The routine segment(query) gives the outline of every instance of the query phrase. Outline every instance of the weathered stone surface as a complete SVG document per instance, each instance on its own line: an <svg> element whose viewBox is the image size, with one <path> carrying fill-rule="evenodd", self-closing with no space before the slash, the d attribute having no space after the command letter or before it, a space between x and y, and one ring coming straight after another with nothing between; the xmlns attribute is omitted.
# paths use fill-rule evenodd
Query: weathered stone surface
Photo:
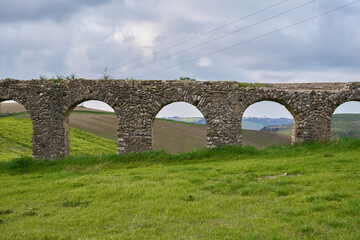
<svg viewBox="0 0 360 240"><path fill-rule="evenodd" d="M213 147L223 145L240 145L242 141L241 124L242 115L251 104L265 100L278 102L286 107L294 118L294 124L292 142L317 140L330 138L331 116L338 106L348 101L360 100L360 83L315 83L293 84L267 84L263 87L239 87L238 82L200 82L171 80L167 81L146 80L66 80L60 83L56 83L46 80L37 80L25 81L9 79L0 80L0 101L13 100L23 105L30 113L34 129L33 140L33 158L53 159L69 156L69 116L72 110L80 103L89 100L100 100L110 105L114 110L119 120L118 137L118 154L150 150L152 146L152 124L158 112L165 106L174 102L184 101L197 107L204 115L207 125L207 147Z"/></svg>

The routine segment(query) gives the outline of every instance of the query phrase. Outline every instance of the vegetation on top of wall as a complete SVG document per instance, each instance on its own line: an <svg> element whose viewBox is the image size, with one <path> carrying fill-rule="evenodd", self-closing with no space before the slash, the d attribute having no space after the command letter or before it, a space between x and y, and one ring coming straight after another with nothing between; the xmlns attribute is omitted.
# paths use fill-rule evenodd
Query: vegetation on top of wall
<svg viewBox="0 0 360 240"><path fill-rule="evenodd" d="M254 88L267 87L268 85L261 83L252 83L240 82L238 83L239 87L250 88Z"/></svg>
<svg viewBox="0 0 360 240"><path fill-rule="evenodd" d="M107 66L104 70L103 74L101 79L104 80L110 80L111 78L111 77L108 73L108 68Z"/></svg>
<svg viewBox="0 0 360 240"><path fill-rule="evenodd" d="M54 82L55 83L59 83L63 81L64 80L73 80L78 79L75 74L71 74L67 76L66 75L56 74L56 75L52 77L48 77L44 75L40 75L39 78L41 80L49 80Z"/></svg>
<svg viewBox="0 0 360 240"><path fill-rule="evenodd" d="M189 77L180 77L179 81L180 80L185 81L195 81L197 80Z"/></svg>

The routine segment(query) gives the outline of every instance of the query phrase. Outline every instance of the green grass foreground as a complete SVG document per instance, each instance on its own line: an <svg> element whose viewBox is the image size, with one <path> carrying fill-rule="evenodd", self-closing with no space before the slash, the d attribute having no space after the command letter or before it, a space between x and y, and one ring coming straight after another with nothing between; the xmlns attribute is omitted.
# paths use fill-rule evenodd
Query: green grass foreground
<svg viewBox="0 0 360 240"><path fill-rule="evenodd" d="M173 155L162 152L137 153L119 156L115 155L92 157L75 157L53 161L35 160L28 157L0 163L0 239L360 239L360 141L347 139L325 143L309 143L301 145L267 148L261 151L251 147L223 147Z"/></svg>

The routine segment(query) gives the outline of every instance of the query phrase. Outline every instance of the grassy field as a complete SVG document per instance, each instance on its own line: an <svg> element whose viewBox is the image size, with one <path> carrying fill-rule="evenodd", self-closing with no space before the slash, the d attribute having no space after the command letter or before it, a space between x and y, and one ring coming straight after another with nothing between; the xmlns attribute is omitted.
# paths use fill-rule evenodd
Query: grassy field
<svg viewBox="0 0 360 240"><path fill-rule="evenodd" d="M25 158L0 163L0 239L360 239L360 140L342 140L338 142L322 143L311 143L299 146L274 147L260 150L250 147L227 147L199 150L194 152L171 155L164 152L150 152L118 156L114 155L95 157L75 157L54 161L42 161Z"/></svg>

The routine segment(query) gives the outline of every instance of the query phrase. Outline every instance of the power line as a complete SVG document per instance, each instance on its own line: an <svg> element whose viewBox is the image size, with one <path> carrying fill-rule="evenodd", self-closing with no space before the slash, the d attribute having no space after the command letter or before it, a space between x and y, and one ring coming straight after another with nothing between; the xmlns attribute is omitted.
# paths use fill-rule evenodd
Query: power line
<svg viewBox="0 0 360 240"><path fill-rule="evenodd" d="M197 60L201 59L201 58L210 56L218 53L224 51L240 46L245 44L265 37L272 34L283 31L284 30L301 24L320 17L338 10L360 2L360 0L355 1L338 7L324 12L309 18L300 21L293 24L289 25L286 26L256 37L247 40L225 48L214 51L208 54L185 61L175 65L170 66L166 68L160 70L137 76L134 78L140 78L149 75L165 71L185 64Z"/></svg>
<svg viewBox="0 0 360 240"><path fill-rule="evenodd" d="M295 10L313 3L317 1L318 0L314 0L310 1L290 9L270 17L262 20L239 29L223 35L204 42L186 49L177 52L160 58L144 64L128 69L125 71L120 72L119 74L123 74L129 72L133 70L138 69L164 59L177 55L204 45L213 42L217 40L228 36L236 33L250 28L260 24L267 21L275 18L288 13Z"/></svg>
<svg viewBox="0 0 360 240"><path fill-rule="evenodd" d="M202 33L193 37L183 41L175 44L163 49L148 55L138 58L110 68L107 70L113 70L130 64L156 55L167 50L180 46L186 43L202 37L219 30L236 23L238 22L246 19L268 10L291 0L283 0L281 1L276 3L257 11L241 18L235 20L226 24L211 30L207 32ZM96 74L102 74L104 72L100 72ZM88 75L90 76L94 76L95 74L91 74L93 75Z"/></svg>

